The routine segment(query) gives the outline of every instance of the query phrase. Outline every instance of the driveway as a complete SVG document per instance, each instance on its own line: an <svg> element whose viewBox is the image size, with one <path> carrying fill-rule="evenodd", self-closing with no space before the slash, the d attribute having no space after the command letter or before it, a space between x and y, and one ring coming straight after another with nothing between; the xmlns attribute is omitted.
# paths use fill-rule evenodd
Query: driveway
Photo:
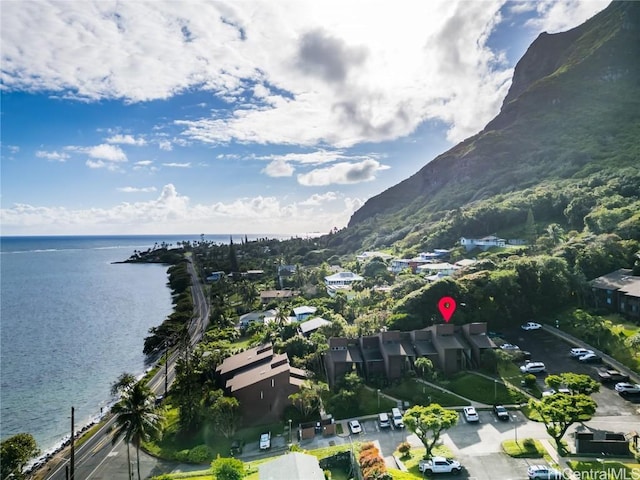
<svg viewBox="0 0 640 480"><path fill-rule="evenodd" d="M548 374L571 372L586 374L597 380L597 369L603 365L597 364L584 364L569 356L569 351L574 346L543 330L524 331L519 328L504 332L503 340L517 345L523 350L531 352L531 361L544 361ZM595 416L631 415L638 413L640 399L628 400L617 394L611 385L602 385L599 392L592 395L598 406ZM545 375L538 375L538 384L541 390L545 390L544 379Z"/></svg>

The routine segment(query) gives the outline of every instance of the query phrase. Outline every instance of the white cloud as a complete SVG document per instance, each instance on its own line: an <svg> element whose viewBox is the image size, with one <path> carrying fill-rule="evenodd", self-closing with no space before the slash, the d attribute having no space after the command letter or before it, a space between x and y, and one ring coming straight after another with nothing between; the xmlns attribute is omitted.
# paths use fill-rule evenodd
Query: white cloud
<svg viewBox="0 0 640 480"><path fill-rule="evenodd" d="M331 201L337 200L338 196L337 192L330 192L332 191L321 194L315 194L311 196L307 199L303 201L299 202L299 205L310 206L318 206Z"/></svg>
<svg viewBox="0 0 640 480"><path fill-rule="evenodd" d="M190 168L192 163L188 162L181 163L175 162L169 162L167 163L163 163L162 165L166 167L173 168Z"/></svg>
<svg viewBox="0 0 640 480"><path fill-rule="evenodd" d="M571 0L540 0L533 3L533 6L539 15L528 22L530 27L550 33L555 33L572 28L582 23L604 8L611 3L610 0L583 0L579 1Z"/></svg>
<svg viewBox="0 0 640 480"><path fill-rule="evenodd" d="M144 193L155 192L157 189L154 187L132 187L126 186L128 187L121 187L116 190L122 192L127 193Z"/></svg>
<svg viewBox="0 0 640 480"><path fill-rule="evenodd" d="M289 162L282 158L278 158L269 163L262 171L262 172L271 177L289 177L293 175L294 169Z"/></svg>
<svg viewBox="0 0 640 480"><path fill-rule="evenodd" d="M311 232L327 233L333 227L345 225L357 206L363 204L359 200L345 199L344 203L332 201L332 193L314 196L303 202L284 203L279 198L258 196L241 198L228 202L192 205L189 198L178 193L173 184L166 184L156 199L134 203L124 202L109 208L94 208L82 210L74 210L61 207L42 207L25 204L18 204L0 210L5 234L28 234L32 228L37 228L39 233L45 232L49 234L64 233L72 229L76 235L90 233L99 234L121 233L124 229L131 234L208 232L213 234L234 232L253 233L296 234ZM296 226L299 231L291 232L291 217L297 218ZM332 209L327 206L336 203Z"/></svg>
<svg viewBox="0 0 640 480"><path fill-rule="evenodd" d="M166 140L163 140L159 142L159 147L161 150L168 151L172 151L173 149L172 143L170 141Z"/></svg>
<svg viewBox="0 0 640 480"><path fill-rule="evenodd" d="M210 116L175 121L183 130L183 139L217 144L234 141L247 143L347 147L366 142L380 142L407 136L426 120L439 120L449 124L448 139L454 143L479 131L498 112L512 73L500 54L487 48L487 39L499 20L503 0L467 1L404 0L392 5L386 0L373 0L366 2L327 0L320 3L309 0L268 2L250 0L243 2L106 2L98 1L66 2L41 0L29 2L4 2L2 20L3 66L1 80L5 89L59 92L60 96L92 100L121 99L128 103L167 98L187 91L206 90L231 103L232 112L213 111ZM551 31L577 24L606 5L595 1L543 0L535 4L543 18L532 26ZM162 141L158 147L169 151L173 142Z"/></svg>
<svg viewBox="0 0 640 480"><path fill-rule="evenodd" d="M308 173L298 175L297 180L301 185L310 186L323 186L333 184L350 184L371 181L375 179L375 175L377 171L388 169L389 167L382 165L375 160L369 159L357 163L341 162L328 167L315 169Z"/></svg>
<svg viewBox="0 0 640 480"><path fill-rule="evenodd" d="M36 151L36 157L40 158L44 158L51 161L64 162L71 157L62 151L62 153L55 151L50 152L46 151Z"/></svg>
<svg viewBox="0 0 640 480"><path fill-rule="evenodd" d="M134 136L127 134L125 135L121 134L117 134L106 139L106 142L112 144L121 144L137 146L143 146L147 143L145 139L140 137L141 138L135 138Z"/></svg>

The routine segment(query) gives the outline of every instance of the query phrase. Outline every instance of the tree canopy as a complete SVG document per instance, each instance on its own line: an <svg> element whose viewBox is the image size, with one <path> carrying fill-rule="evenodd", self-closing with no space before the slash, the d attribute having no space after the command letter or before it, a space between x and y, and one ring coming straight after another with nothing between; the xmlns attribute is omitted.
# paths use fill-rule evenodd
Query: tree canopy
<svg viewBox="0 0 640 480"><path fill-rule="evenodd" d="M430 457L433 449L440 438L442 432L456 425L458 421L458 413L454 410L446 409L438 404L434 403L427 406L416 405L405 412L403 417L403 421L406 427L417 435L425 446L426 450L426 457Z"/></svg>

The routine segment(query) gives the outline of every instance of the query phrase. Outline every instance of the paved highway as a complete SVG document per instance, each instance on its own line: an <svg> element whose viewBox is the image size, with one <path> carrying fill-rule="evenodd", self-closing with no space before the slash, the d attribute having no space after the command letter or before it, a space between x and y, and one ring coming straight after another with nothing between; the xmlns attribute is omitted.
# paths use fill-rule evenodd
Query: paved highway
<svg viewBox="0 0 640 480"><path fill-rule="evenodd" d="M121 440L114 445L112 443L113 437L114 417L109 417L101 429L83 444L75 449L75 467L74 476L75 480L94 480L127 479L128 473L126 444ZM194 314L188 328L191 346L196 345L202 338L208 322L210 307L192 262L188 261L188 268L192 278L192 292L194 308ZM48 480L66 480L69 467L70 449L65 449L39 471L36 478L44 478ZM161 367L147 383L155 394L165 394L165 369L168 388L172 384L175 378L175 363L178 356L178 352L174 351L169 354L166 369ZM136 455L135 450L132 446L130 452L133 471L136 471ZM161 472L149 472L146 467L147 472L155 475ZM137 478L137 473L133 476Z"/></svg>

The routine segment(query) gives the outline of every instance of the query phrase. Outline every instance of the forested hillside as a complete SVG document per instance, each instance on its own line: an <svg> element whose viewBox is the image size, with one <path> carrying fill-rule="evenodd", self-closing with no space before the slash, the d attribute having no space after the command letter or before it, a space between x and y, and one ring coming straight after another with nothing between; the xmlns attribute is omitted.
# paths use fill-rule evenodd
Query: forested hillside
<svg viewBox="0 0 640 480"><path fill-rule="evenodd" d="M401 251L413 252L452 245L462 235L471 237L495 234L506 238L527 237L532 240L551 223L556 223L564 230L595 235L610 233L625 239L640 239L640 61L640 4L633 2L613 2L608 8L584 24L568 32L551 35L543 34L533 43L516 67L512 85L500 113L484 130L431 161L413 176L373 198L354 214L347 228L336 235L329 244L339 252L394 246ZM537 230L526 229L529 212L533 214Z"/></svg>

